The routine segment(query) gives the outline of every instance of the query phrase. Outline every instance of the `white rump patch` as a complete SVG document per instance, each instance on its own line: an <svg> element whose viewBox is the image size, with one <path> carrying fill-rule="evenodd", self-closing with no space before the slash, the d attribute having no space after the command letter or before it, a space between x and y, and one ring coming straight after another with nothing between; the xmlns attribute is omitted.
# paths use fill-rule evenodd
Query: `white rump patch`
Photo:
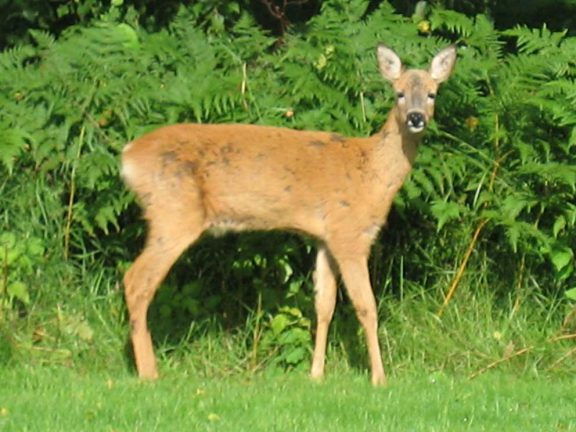
<svg viewBox="0 0 576 432"><path fill-rule="evenodd" d="M129 142L124 148L122 152L123 153L122 157L121 166L121 176L127 181L131 180L135 174L135 167L126 156L126 152L132 147L132 142Z"/></svg>

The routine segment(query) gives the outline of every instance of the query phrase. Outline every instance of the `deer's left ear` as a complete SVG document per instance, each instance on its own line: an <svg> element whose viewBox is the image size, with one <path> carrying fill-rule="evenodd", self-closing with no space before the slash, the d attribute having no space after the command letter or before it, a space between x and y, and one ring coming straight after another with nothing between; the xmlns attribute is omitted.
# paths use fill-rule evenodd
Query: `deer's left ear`
<svg viewBox="0 0 576 432"><path fill-rule="evenodd" d="M455 63L456 57L456 49L455 45L451 45L438 53L432 60L429 72L432 78L438 83L440 83L448 79L453 69Z"/></svg>

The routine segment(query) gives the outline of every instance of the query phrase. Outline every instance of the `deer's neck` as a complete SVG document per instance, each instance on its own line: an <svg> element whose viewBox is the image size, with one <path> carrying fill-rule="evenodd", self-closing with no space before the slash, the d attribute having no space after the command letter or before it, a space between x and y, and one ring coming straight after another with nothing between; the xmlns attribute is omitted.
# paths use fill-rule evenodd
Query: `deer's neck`
<svg viewBox="0 0 576 432"><path fill-rule="evenodd" d="M390 112L386 121L380 131L374 137L379 141L380 147L388 153L391 152L396 153L409 165L408 169L410 169L414 162L419 144L422 137L422 133L416 134L409 132L404 122L401 120L398 108L394 107Z"/></svg>
<svg viewBox="0 0 576 432"><path fill-rule="evenodd" d="M373 201L373 213L375 224L384 223L395 195L402 186L406 177L411 170L415 159L418 145L421 138L419 135L411 134L402 123L395 107L390 113L387 120L380 131L362 142L366 144L367 153L371 155L369 167L366 167L366 175L362 177Z"/></svg>

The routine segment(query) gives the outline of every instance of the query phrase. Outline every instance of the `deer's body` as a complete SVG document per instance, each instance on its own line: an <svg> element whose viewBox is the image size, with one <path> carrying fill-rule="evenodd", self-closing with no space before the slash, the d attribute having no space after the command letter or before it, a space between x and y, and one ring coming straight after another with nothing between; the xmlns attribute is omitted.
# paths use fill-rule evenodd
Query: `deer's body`
<svg viewBox="0 0 576 432"><path fill-rule="evenodd" d="M296 229L326 241L348 229L356 243L365 243L370 246L390 207L393 197L410 169L416 149L416 140L403 140L398 132L382 132L368 138L344 138L337 134L248 125L217 125L184 124L162 128L147 135L125 149L123 174L131 188L138 191L144 202L154 202L155 206L146 207L146 212L153 212L160 202L163 208L171 206L182 207L184 217L201 222L203 229Z"/></svg>
<svg viewBox="0 0 576 432"><path fill-rule="evenodd" d="M147 308L157 288L178 256L204 232L223 229L244 230L290 229L304 232L318 239L319 247L315 277L316 304L318 323L311 376L322 377L327 336L336 298L336 273L341 275L366 333L374 384L383 383L385 379L377 336L377 310L368 275L367 261L372 243L385 221L394 197L412 166L423 127L432 115L433 99L438 83L448 77L455 57L453 47L445 50L435 58L437 71L433 62L430 73L418 70L402 72L396 55L384 47L379 47L378 55L382 74L393 83L398 93L398 101L381 131L368 138L347 138L331 133L249 125L214 125L182 124L161 128L128 144L123 153L123 175L129 186L140 198L150 225L146 247L125 276L126 297L132 323L132 338L138 371L142 377L155 378L157 374L152 346L146 323ZM418 105L416 110L405 106L409 103Z"/></svg>

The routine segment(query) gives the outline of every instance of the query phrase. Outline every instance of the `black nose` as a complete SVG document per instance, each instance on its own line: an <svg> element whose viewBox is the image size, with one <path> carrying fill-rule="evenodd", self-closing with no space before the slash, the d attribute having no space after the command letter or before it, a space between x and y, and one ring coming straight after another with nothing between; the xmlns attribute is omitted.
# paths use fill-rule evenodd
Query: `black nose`
<svg viewBox="0 0 576 432"><path fill-rule="evenodd" d="M425 115L419 112L410 112L407 116L407 122L406 120L407 126L411 129L416 129L420 130L424 128L426 125L426 120Z"/></svg>

